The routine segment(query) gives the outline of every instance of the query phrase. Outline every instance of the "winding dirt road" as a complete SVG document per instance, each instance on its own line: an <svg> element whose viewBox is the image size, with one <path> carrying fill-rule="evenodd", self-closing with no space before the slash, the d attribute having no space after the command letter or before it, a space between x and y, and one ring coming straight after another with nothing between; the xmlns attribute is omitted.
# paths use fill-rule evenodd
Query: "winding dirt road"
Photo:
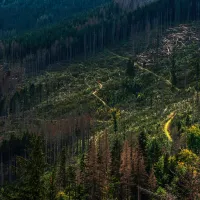
<svg viewBox="0 0 200 200"><path fill-rule="evenodd" d="M98 81L99 87L98 91L97 88L92 94L97 98L97 99L103 103L103 105L107 107L107 108L111 108L106 104L106 102L101 99L97 94L99 90L101 90L103 87L103 85L99 82Z"/></svg>
<svg viewBox="0 0 200 200"><path fill-rule="evenodd" d="M166 123L164 125L164 129L163 127L164 131L164 132L170 142L172 142L173 141L171 136L170 133L170 127L171 123L174 118L176 114L175 112L171 112L169 116L168 115L168 119Z"/></svg>

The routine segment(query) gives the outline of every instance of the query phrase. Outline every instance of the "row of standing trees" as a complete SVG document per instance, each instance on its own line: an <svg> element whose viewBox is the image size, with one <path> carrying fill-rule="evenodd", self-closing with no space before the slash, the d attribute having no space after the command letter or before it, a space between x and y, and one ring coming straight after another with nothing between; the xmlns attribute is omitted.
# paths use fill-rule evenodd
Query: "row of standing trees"
<svg viewBox="0 0 200 200"><path fill-rule="evenodd" d="M32 147L27 150L27 157L23 158L19 156L17 158L17 162L15 166L18 183L15 187L11 186L12 191L3 190L3 197L9 199L19 198L36 199L51 199L53 200L61 198L74 199L106 199L110 198L125 199L130 199L131 196L140 199L150 199L151 195L157 190L157 181L153 169L149 170L149 175L146 170L144 158L142 152L139 148L132 148L126 140L123 145L117 138L111 152L108 139L108 135L105 131L99 139L91 138L86 152L81 155L79 164L77 165L73 157L70 157L65 145L53 168L47 180L47 186L45 189L44 172L49 169L46 160L46 154L44 154L45 144L41 137L35 135L30 137L30 146Z"/></svg>
<svg viewBox="0 0 200 200"><path fill-rule="evenodd" d="M188 150L183 150L174 157L170 157L164 151L164 155L158 156L155 146L147 151L147 141L144 133L141 133L138 139L138 143L135 145L131 142L120 140L117 135L111 147L108 137L108 132L106 131L98 137L91 137L88 144L87 150L78 156L78 161L70 156L66 146L63 146L57 161L52 168L46 161L45 146L45 140L40 136L35 135L30 137L30 144L31 148L28 149L26 158L18 157L16 168L17 183L8 187L1 191L2 199L20 199L25 198L28 200L41 199L45 200L66 199L141 199L175 199L174 193L178 198L191 199L195 199L199 194L199 175L198 168L199 164L196 156ZM148 157L149 150L154 152L153 157ZM192 158L195 163L189 163ZM186 172L181 171L185 168ZM162 189L166 187L167 190Z"/></svg>
<svg viewBox="0 0 200 200"><path fill-rule="evenodd" d="M33 119L21 119L17 122L20 126L21 131L28 130L20 136L16 135L11 135L10 139L1 138L2 142L0 149L1 155L0 160L1 158L1 171L0 175L1 185L3 185L7 182L12 183L16 178L16 159L19 155L25 159L28 157L27 148L30 146L31 134L38 135L40 132L44 141L44 145L45 161L51 166L56 163L62 149L66 146L66 151L69 158L73 158L81 153L85 152L92 134L91 130L92 122L89 115L87 113L86 115L74 117L69 117L65 119L55 120Z"/></svg>
<svg viewBox="0 0 200 200"><path fill-rule="evenodd" d="M27 72L37 73L42 69L44 69L51 64L64 60L69 62L81 55L85 58L101 49L109 46L132 36L133 41L138 32L145 30L149 31L155 27L160 27L158 33L159 35L163 29L178 23L183 23L187 21L195 20L199 19L199 12L200 4L199 0L193 0L192 2L188 0L181 1L169 0L165 0L163 1L157 1L136 10L127 12L122 9L116 4L109 4L103 7L97 9L81 18L74 19L69 22L35 31L24 34L23 36L0 42L0 58L13 64L17 62L27 69ZM148 32L146 37L148 38Z"/></svg>

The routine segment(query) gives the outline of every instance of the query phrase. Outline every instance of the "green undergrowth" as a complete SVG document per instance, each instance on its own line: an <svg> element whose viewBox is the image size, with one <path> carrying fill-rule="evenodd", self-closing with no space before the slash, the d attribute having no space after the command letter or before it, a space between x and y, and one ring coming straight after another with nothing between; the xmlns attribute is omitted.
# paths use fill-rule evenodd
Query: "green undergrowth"
<svg viewBox="0 0 200 200"><path fill-rule="evenodd" d="M50 71L34 78L29 79L26 84L27 86L34 83L35 87L42 84L42 98L41 102L37 102L30 111L30 115L34 114L39 119L50 120L54 119L67 118L68 116L89 113L94 121L94 130L98 132L106 128L114 133L113 124L112 109L116 109L120 112L117 122L118 124L117 131L122 134L137 133L144 129L152 130L152 132L163 132L163 124L170 112L183 113L189 113L196 106L194 100L197 89L196 80L196 67L193 62L197 59L198 46L195 41L183 41L184 45L180 46L174 46L174 50L169 56L165 53L159 54L155 61L155 49L152 42L148 48L143 48L143 52L137 54L136 58L138 65L134 66L135 74L134 78L126 74L128 60L133 58L133 53L130 40L121 44L112 49L106 49L96 55L85 61L68 65L57 71ZM175 58L176 74L176 85L173 84L172 71L172 53ZM107 107L97 98L92 94L96 91L97 96L107 104ZM144 59L141 59L141 54L146 56L146 65L143 66ZM161 53L163 48L161 39L159 49ZM180 32L179 27L172 33ZM171 34L167 32L163 36L163 38ZM103 85L99 89L99 83ZM193 119L197 116L192 115ZM29 114L25 117L29 118Z"/></svg>

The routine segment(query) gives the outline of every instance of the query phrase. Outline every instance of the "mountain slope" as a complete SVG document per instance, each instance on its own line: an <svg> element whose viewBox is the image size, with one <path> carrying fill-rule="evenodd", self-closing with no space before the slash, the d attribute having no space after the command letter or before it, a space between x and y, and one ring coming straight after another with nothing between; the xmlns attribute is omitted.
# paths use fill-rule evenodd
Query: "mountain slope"
<svg viewBox="0 0 200 200"><path fill-rule="evenodd" d="M192 1L192 5L188 0L177 2L169 0L165 0L163 1L157 1L147 5L146 7L140 8L135 11L126 12L126 10L122 9L118 5L111 3L102 7L98 8L79 17L61 24L55 25L27 33L17 37L2 41L0 47L0 58L10 63L10 67L16 62L21 64L23 68L26 68L26 71L33 74L38 73L41 69L45 69L49 65L62 60L66 60L70 62L78 57L83 56L85 58L104 48L117 43L120 41L125 40L131 37L134 37L141 32L151 30L159 26L161 31L166 28L172 26L177 23L183 23L189 20L197 20L198 16L199 0Z"/></svg>
<svg viewBox="0 0 200 200"><path fill-rule="evenodd" d="M70 166L75 170L79 170L79 155L85 152L87 156L93 157L90 153L91 143L94 139L97 148L104 148L105 138L108 137L111 151L115 146L116 139L122 143L127 140L135 153L137 152L134 146L138 144L137 139L145 130L145 148L141 149L143 153L148 174L149 179L151 177L149 168L153 166L158 186L153 189L149 189L149 185L140 185L142 198L149 198L148 193L142 193L146 190L167 200L168 195L189 199L193 194L198 195L194 190L188 194L181 192L184 187L188 187L185 183L179 186L182 176L187 176L181 170L195 170L196 176L189 175L192 180L199 176L198 165L198 157L193 151L193 146L186 148L189 143L185 138L192 134L195 128L199 133L198 125L199 121L198 116L199 101L197 101L199 92L198 85L198 69L196 65L199 61L197 51L199 47L199 24L180 25L164 32L159 44L155 49L155 31L149 32L150 42L148 48L137 55L134 65L130 65L134 73L127 73L133 53L133 48L130 40L119 45L114 48L108 49L85 61L72 64L65 68L65 64L57 63L64 67L61 71L49 72L43 75L30 79L17 98L12 99L10 114L5 121L1 120L2 137L7 138L9 132L19 136L25 129L37 133L41 131L45 137L46 144L52 144L46 147L47 159L50 164L54 163L58 155L55 151L61 151L63 144L67 144L67 155L70 155ZM109 179L109 183L116 184L118 180L123 185L123 179ZM177 174L173 175L170 171L163 171L162 164ZM93 169L86 157L85 163L89 170ZM80 193L69 193L67 189L65 193L76 199L75 195ZM109 190L114 197L119 194L115 191ZM143 39L143 35L138 35L137 42ZM85 193L92 196L91 190L87 189ZM127 157L129 149L121 151L121 157L127 150ZM123 188L120 194L128 195ZM7 147L4 143L1 148L5 151ZM192 156L196 159L192 162L188 161ZM100 199L103 199L103 194L98 194ZM69 191L77 189L74 185ZM109 135L105 136L105 128ZM15 195L13 188L10 193ZM120 178L115 173L114 178ZM84 188L89 186L84 182ZM89 179L93 176L86 174ZM193 188L199 186L194 183ZM57 169L59 178L59 165ZM100 173L97 168L95 173ZM101 178L96 181L101 183ZM122 176L122 168L119 172ZM134 189L132 194L136 194Z"/></svg>
<svg viewBox="0 0 200 200"><path fill-rule="evenodd" d="M67 1L53 0L46 1L42 0L36 0L32 1L28 0L22 1L23 0L14 1L4 1L0 2L0 29L5 30L16 30L17 32L21 32L30 29L39 28L53 23L53 24L65 19L69 19L74 15L81 12L87 11L98 6L107 2L106 0L99 0L95 1L87 0L72 0L74 1L65 0Z"/></svg>
<svg viewBox="0 0 200 200"><path fill-rule="evenodd" d="M0 177L2 187L0 194L1 200L16 199L39 199L43 200L74 199L139 199L143 200L160 199L172 200L176 199L191 200L199 199L200 177L200 126L199 115L200 107L199 94L200 62L199 55L200 27L197 14L198 0L190 1L185 0L181 1L166 0L155 2L134 12L125 10L113 4L109 4L83 16L61 25L52 27L27 34L23 37L1 42L1 53L4 63L1 69L2 82L2 92L0 104L0 136L1 143L0 150L1 154ZM24 76L24 68L30 69L34 76ZM41 42L39 39L48 34L52 37ZM180 7L182 12L176 13ZM47 65L49 70L44 70ZM17 86L13 86L17 80Z"/></svg>

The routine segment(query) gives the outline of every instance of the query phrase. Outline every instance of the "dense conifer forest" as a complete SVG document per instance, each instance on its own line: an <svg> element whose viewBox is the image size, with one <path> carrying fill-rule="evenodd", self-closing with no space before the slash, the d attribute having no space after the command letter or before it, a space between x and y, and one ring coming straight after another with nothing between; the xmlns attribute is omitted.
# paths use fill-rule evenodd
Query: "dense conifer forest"
<svg viewBox="0 0 200 200"><path fill-rule="evenodd" d="M5 37L10 35L14 35L21 32L25 31L29 29L36 29L65 20L71 18L77 14L83 12L85 12L91 9L101 5L107 2L107 0L93 0L95 1L89 0L64 0L66 1L58 0L27 0L0 0L0 34Z"/></svg>
<svg viewBox="0 0 200 200"><path fill-rule="evenodd" d="M103 0L43 1L0 0L0 164L0 199L5 200L137 200L153 200L157 199L166 200L200 200L200 90L200 0L159 0L153 1L137 0L119 0L107 1Z"/></svg>

